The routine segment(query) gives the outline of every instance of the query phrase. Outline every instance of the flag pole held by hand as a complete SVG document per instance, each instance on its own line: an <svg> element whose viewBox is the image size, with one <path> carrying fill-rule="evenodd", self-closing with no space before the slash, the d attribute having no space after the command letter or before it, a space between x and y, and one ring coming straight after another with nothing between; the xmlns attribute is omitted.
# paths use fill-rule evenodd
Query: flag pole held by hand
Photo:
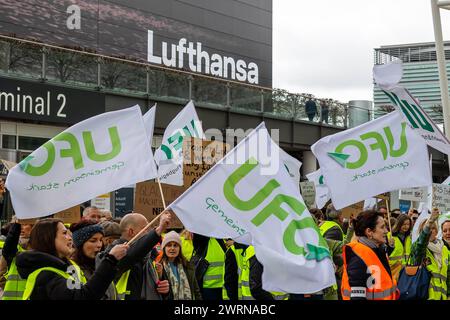
<svg viewBox="0 0 450 320"><path fill-rule="evenodd" d="M158 175L157 180L160 192L164 210L156 217L145 227L128 242L129 245L135 241L145 232L146 232L161 215L166 212L166 204L162 188L159 177Z"/></svg>

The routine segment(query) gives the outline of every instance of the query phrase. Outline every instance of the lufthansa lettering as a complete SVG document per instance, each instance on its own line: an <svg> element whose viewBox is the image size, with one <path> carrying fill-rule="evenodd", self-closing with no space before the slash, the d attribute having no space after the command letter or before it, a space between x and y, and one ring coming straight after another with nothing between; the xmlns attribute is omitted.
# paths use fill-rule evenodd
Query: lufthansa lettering
<svg viewBox="0 0 450 320"><path fill-rule="evenodd" d="M223 78L246 82L253 84L259 84L259 68L257 64L253 62L248 63L243 60L225 56L215 53L211 55L206 51L202 51L202 42L188 42L186 38L179 39L178 45L172 44L162 41L161 46L161 56L156 56L154 52L154 35L152 30L148 30L148 54L147 58L148 62L169 67L181 69L187 69L193 72L206 74ZM188 65L184 66L185 54L188 58Z"/></svg>

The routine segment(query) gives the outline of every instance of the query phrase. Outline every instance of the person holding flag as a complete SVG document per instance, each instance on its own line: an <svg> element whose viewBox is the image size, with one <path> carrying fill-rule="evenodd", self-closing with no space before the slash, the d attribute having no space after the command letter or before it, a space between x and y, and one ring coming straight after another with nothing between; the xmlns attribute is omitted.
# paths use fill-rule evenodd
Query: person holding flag
<svg viewBox="0 0 450 320"><path fill-rule="evenodd" d="M127 254L128 246L124 244L115 246L100 264L90 279L87 283L78 266L69 263L69 258L72 253L72 239L62 221L54 218L47 218L37 222L31 231L30 245L33 250L19 254L16 259L18 271L21 277L27 280L22 300L100 300L115 277L117 262Z"/></svg>
<svg viewBox="0 0 450 320"><path fill-rule="evenodd" d="M237 242L253 246L258 260L264 267L262 275L262 288L267 291L309 294L319 291L336 283L330 252L313 219L309 213L299 191L298 183L289 174L278 146L273 142L263 122L254 130L182 195L166 208L174 212L186 228L198 234L219 239L231 238ZM196 210L192 210L192 203L199 204Z"/></svg>
<svg viewBox="0 0 450 320"><path fill-rule="evenodd" d="M419 226L419 237L412 245L409 264L416 266L425 265L427 269L431 274L431 278L428 293L428 300L447 300L450 295L450 273L449 263L450 253L443 241L437 238L438 232L438 227L437 223L440 213L438 208L433 208L431 215L428 219L421 222Z"/></svg>

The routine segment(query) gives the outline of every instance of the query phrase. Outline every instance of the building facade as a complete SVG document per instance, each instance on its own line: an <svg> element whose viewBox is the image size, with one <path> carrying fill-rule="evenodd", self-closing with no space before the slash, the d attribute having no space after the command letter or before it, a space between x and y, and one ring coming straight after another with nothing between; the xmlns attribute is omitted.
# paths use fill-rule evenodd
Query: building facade
<svg viewBox="0 0 450 320"><path fill-rule="evenodd" d="M85 0L76 2L50 0L45 2L30 0L25 2L0 0L1 13L0 20L0 159L19 162L46 141L73 124L98 114L139 104L143 112L158 103L153 146L158 147L165 128L187 102L193 99L204 129L217 128L226 136L226 129L239 129L235 135L237 141L263 120L269 129L279 129L279 143L288 152L305 163L304 168L315 169L317 165L309 147L322 137L343 130L347 125L347 105L329 100L328 122L321 121L320 108L313 121L309 122L303 106L309 95L292 94L272 87L272 0L189 0L133 0Z"/></svg>
<svg viewBox="0 0 450 320"><path fill-rule="evenodd" d="M443 114L442 110L438 68L436 56L435 43L418 43L413 44L382 46L374 51L375 65L384 64L396 60L401 60L403 63L403 77L400 84L411 92L412 95L418 99L430 117L443 129ZM433 166L433 176L434 182L442 182L448 177L449 173L447 158L443 154L432 149L429 150L432 154ZM375 118L379 117L395 109L386 95L376 86L374 86L374 114ZM447 74L450 74L450 42L445 42L445 55L447 63Z"/></svg>

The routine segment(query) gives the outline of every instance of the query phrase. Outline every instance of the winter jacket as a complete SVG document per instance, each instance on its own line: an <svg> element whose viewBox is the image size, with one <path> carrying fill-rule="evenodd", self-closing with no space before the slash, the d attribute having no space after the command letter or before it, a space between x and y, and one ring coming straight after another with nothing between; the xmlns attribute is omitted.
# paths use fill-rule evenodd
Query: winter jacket
<svg viewBox="0 0 450 320"><path fill-rule="evenodd" d="M33 292L31 293L30 300L100 300L113 280L117 271L116 267L117 261L114 257L107 254L89 281L78 289L74 288L69 289L66 279L51 271L42 271L37 277ZM52 267L67 273L68 267L72 265L67 261L46 253L35 251L28 251L19 254L16 258L16 263L19 273L22 278L28 278L29 275L36 270L45 267Z"/></svg>
<svg viewBox="0 0 450 320"><path fill-rule="evenodd" d="M250 280L249 278L250 289L252 296L256 300L276 300L271 293L262 289L262 281L263 265L257 260L256 255L250 258Z"/></svg>
<svg viewBox="0 0 450 320"><path fill-rule="evenodd" d="M308 114L316 114L317 112L317 107L316 103L312 100L308 100L305 104L305 112Z"/></svg>
<svg viewBox="0 0 450 320"><path fill-rule="evenodd" d="M148 274L150 266L146 264L152 263L150 256L152 249L161 239L153 229L140 238L133 243L128 250L126 256L120 260L117 266L118 268L118 272L115 279L117 281L126 271L131 270L128 280L127 289L131 293L125 297L126 300L149 300L160 299L159 294L150 297L149 294L155 293L156 283L157 280L154 275ZM102 259L103 255L111 250L113 246L127 242L126 240L121 238L113 242L103 253L99 253L99 258ZM152 291L146 291L150 289Z"/></svg>
<svg viewBox="0 0 450 320"><path fill-rule="evenodd" d="M187 261L187 265L183 267L184 271L186 274L189 284L191 291L192 300L202 300L201 291L195 276L195 267L192 263L188 262ZM174 298L172 290L172 288L170 288L170 290L168 300L173 300ZM168 279L168 275L166 273L164 269L163 270L163 279Z"/></svg>
<svg viewBox="0 0 450 320"><path fill-rule="evenodd" d="M344 248L346 256L347 262L347 271L349 282L350 287L358 287L367 288L368 280L371 275L368 271L367 267L363 260L357 255L353 251L350 247L346 246ZM392 277L388 258L386 250L386 246L379 246L381 247L371 248L377 256L389 275ZM352 297L351 300L365 300L365 298L356 298Z"/></svg>

